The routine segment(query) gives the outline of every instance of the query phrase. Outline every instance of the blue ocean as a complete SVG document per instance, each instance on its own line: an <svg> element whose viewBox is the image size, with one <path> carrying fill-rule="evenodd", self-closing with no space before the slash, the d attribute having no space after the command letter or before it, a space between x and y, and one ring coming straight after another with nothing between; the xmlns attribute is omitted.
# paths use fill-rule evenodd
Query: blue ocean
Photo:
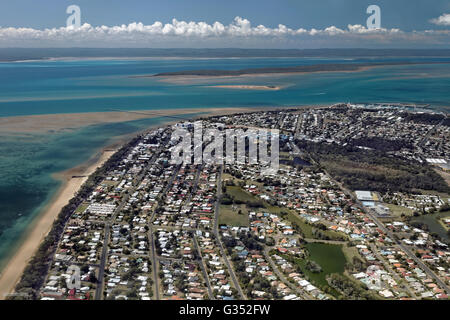
<svg viewBox="0 0 450 320"><path fill-rule="evenodd" d="M186 108L202 108L206 111L210 108L318 105L332 104L339 102L389 102L426 104L433 109L446 112L450 111L450 58L321 58L208 58L98 59L48 60L0 63L0 117L63 113L100 112L115 110L146 110ZM0 135L0 268L19 243L28 226L57 191L60 183L51 176L56 173L69 169L87 161L101 148L126 135L132 134L149 126L163 123L173 119L155 118L109 124L93 125L69 131L33 134L20 132ZM280 67L332 63L351 63L388 62L397 60L415 62L445 62L440 64L425 64L385 66L358 72L335 72L288 75L255 76L215 79L173 81L150 76L157 73L186 70L209 69L235 70L247 68ZM211 87L224 84L243 85L269 85L280 86L281 90L241 90Z"/></svg>

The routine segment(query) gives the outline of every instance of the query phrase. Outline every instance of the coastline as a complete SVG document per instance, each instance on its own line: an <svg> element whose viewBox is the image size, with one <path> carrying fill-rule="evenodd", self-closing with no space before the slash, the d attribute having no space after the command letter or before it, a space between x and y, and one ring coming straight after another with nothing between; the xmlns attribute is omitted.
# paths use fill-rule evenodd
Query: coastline
<svg viewBox="0 0 450 320"><path fill-rule="evenodd" d="M64 131L68 131L91 125L99 124L116 123L162 117L173 118L174 121L188 120L188 118L183 119L183 115L190 114L202 114L206 115L225 114L240 112L246 112L257 111L264 108L274 108L272 107L255 107L243 108L239 107L233 108L198 108L162 109L124 110L116 110L101 112L69 113L36 115L14 116L0 117L0 134L20 135L32 133L56 133ZM190 115L190 118L196 118Z"/></svg>
<svg viewBox="0 0 450 320"><path fill-rule="evenodd" d="M380 66L361 66L354 70L326 71L309 71L287 72L265 73L244 74L236 75L219 75L215 76L207 75L167 75L161 76L149 75L140 77L153 77L158 78L158 81L168 83L183 85L195 83L198 84L203 84L212 88L214 86L208 85L211 81L225 83L236 81L270 78L283 77L304 76L312 74L333 73L353 73L364 72L372 69L382 67Z"/></svg>
<svg viewBox="0 0 450 320"><path fill-rule="evenodd" d="M144 78L149 77L147 78L153 77L158 78L158 81L167 83L180 84L188 84L194 82L203 83L213 81L239 81L243 79L258 79L265 78L284 77L304 75L314 74L331 73L353 73L364 72L376 68L383 66L360 66L353 70L343 70L325 71L321 70L313 71L281 72L267 73L263 72L259 73L255 73L234 75L157 75L159 76L154 75L138 76Z"/></svg>
<svg viewBox="0 0 450 320"><path fill-rule="evenodd" d="M202 111L202 115L191 116L192 121L193 119L205 116L212 116L268 110L285 109L297 109L320 108L325 106L315 105L307 105L303 106L287 106L251 108L233 108L193 109L185 109L165 110L166 112L178 115L180 119L171 119L164 122L150 126L143 130L138 131L122 136L115 137L114 141L108 145L98 149L89 160L75 167L59 173L54 174L53 177L61 182L61 185L45 206L33 219L33 221L27 228L26 234L23 235L17 250L13 253L0 274L0 300L7 298L7 295L13 292L16 285L20 279L29 261L33 257L43 240L52 228L53 222L57 217L62 209L76 193L92 173L101 166L119 149L121 145L132 137L149 130L159 127L163 127L180 121L183 114L191 114L195 111ZM141 110L135 113L157 112L162 110ZM149 116L147 113L146 117L157 117L163 114ZM135 111L124 111L123 113L131 113ZM38 116L25 116L28 117L40 117Z"/></svg>
<svg viewBox="0 0 450 320"><path fill-rule="evenodd" d="M29 261L34 255L39 246L51 229L54 221L62 209L69 201L93 172L104 164L117 150L107 147L102 150L84 164L60 173L54 175L55 178L61 181L61 185L56 193L49 202L35 218L27 229L27 235L23 236L21 243L18 249L12 256L4 267L0 276L0 300L7 298L13 291L23 272ZM76 175L81 177L73 178Z"/></svg>
<svg viewBox="0 0 450 320"><path fill-rule="evenodd" d="M149 110L114 112L114 114L125 114L126 120L116 118L112 121L109 116L106 122L118 122L129 121L129 116L135 114L139 119L175 115L179 115L180 119L171 119L130 134L115 137L110 144L96 150L93 156L85 162L62 172L53 174L53 178L61 182L59 188L46 204L36 215L20 239L16 250L11 255L0 274L0 300L4 300L13 293L16 285L19 281L24 270L51 229L54 221L58 216L61 210L74 196L91 174L105 163L120 147L124 143L133 137L143 132L159 127L170 125L181 120L182 114L206 113L190 117L194 119L206 115L210 116L234 113L255 111L267 108L218 108L214 109L193 109ZM24 116L0 118L0 124L2 119L20 118L18 123L0 132L10 134L21 134L35 132L36 125L51 122L57 127L47 128L43 131L52 132L70 129L95 124L99 114L105 116L106 113L88 113L86 114L63 114L64 119L69 119L77 123L75 127L73 122L69 123L67 121L52 122L62 115L40 115ZM36 119L34 126L29 126L27 131L17 131L23 121L30 125ZM81 116L82 120L74 120L74 116ZM41 133L43 128L38 128ZM153 114L145 114L146 111Z"/></svg>

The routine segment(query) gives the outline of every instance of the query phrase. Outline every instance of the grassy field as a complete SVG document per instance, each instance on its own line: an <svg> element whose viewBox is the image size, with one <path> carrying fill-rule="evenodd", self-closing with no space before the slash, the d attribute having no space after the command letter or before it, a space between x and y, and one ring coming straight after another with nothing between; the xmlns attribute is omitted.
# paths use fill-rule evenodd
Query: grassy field
<svg viewBox="0 0 450 320"><path fill-rule="evenodd" d="M232 205L220 205L219 212L219 225L222 224L232 226L249 226L249 222L248 211L244 205L236 205L233 207L237 208L234 211ZM242 214L237 213L240 210L242 210Z"/></svg>
<svg viewBox="0 0 450 320"><path fill-rule="evenodd" d="M226 181L229 180L235 182L233 183L238 183L239 180L240 182L240 180L233 176L227 173L223 173L222 176L222 181Z"/></svg>
<svg viewBox="0 0 450 320"><path fill-rule="evenodd" d="M116 186L120 183L117 181L113 181L105 180L101 183L108 186Z"/></svg>
<svg viewBox="0 0 450 320"><path fill-rule="evenodd" d="M297 224L302 231L305 238L315 238L313 234L313 226L309 224L294 211L289 209L270 205L266 201L262 201L264 208L257 208L251 209L243 203L239 208L244 212L248 212L252 211L259 212L269 212L281 216L282 212L288 213L285 218L292 223ZM230 205L223 205L220 213L219 222L220 223L232 225L239 225L239 223L247 223L243 225L249 225L247 213L245 219L236 212L232 212ZM258 200L260 200L259 198L244 190L239 186L226 186L226 195L236 201L247 202ZM330 230L325 230L321 233L332 239L340 239L342 235ZM254 182L250 181L249 184L255 184ZM221 214L223 210L224 214Z"/></svg>
<svg viewBox="0 0 450 320"><path fill-rule="evenodd" d="M238 201L247 202L256 200L256 198L251 194L242 189L241 187L237 186L227 186L226 191L226 193L229 197L234 199Z"/></svg>
<svg viewBox="0 0 450 320"><path fill-rule="evenodd" d="M279 215L282 211L284 212L288 212L286 219L292 223L294 223L298 225L302 231L305 238L311 238L313 237L312 230L312 226L306 223L305 220L300 217L289 209L284 209L279 207L273 206L267 206L266 209L271 213Z"/></svg>
<svg viewBox="0 0 450 320"><path fill-rule="evenodd" d="M348 262L352 262L354 257L356 257L360 259L361 261L365 261L364 260L359 253L357 248L356 247L352 247L345 245L341 247L346 259Z"/></svg>
<svg viewBox="0 0 450 320"><path fill-rule="evenodd" d="M392 204L388 204L384 203L382 204L389 208L393 216L400 217L402 213L408 216L410 216L413 214L413 210L405 207Z"/></svg>
<svg viewBox="0 0 450 320"><path fill-rule="evenodd" d="M88 204L84 203L82 203L75 211L75 213L81 213L85 211L88 206Z"/></svg>

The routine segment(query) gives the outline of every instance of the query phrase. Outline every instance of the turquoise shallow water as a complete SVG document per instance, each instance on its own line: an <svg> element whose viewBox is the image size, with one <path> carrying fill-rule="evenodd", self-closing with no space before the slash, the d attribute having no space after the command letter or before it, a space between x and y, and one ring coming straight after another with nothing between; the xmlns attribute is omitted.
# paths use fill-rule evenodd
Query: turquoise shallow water
<svg viewBox="0 0 450 320"><path fill-rule="evenodd" d="M152 109L244 107L305 105L312 104L329 104L339 102L401 102L430 104L432 108L449 111L450 102L450 58L399 59L395 58L374 59L274 58L241 58L237 59L148 59L49 61L0 63L0 116L107 111L113 109L129 110ZM134 132L169 119L159 118L122 123L91 126L70 132L35 135L0 136L0 268L31 221L57 190L59 183L51 178L52 174L76 166L89 159L95 151L119 136ZM395 66L376 68L361 72L345 73L322 73L284 76L231 78L222 80L167 82L154 78L135 78L134 75L149 75L161 72L200 69L235 69L269 67L280 67L324 63L358 63L396 60L423 61L444 61L448 64ZM216 84L278 85L283 89L278 91L238 90L208 87Z"/></svg>
<svg viewBox="0 0 450 320"><path fill-rule="evenodd" d="M45 61L17 63L0 63L0 116L26 115L35 114L104 111L112 109L133 109L194 108L320 104L351 101L356 102L396 102L429 103L437 106L449 104L450 98L450 58L409 59L412 61L447 61L449 64L392 66L377 68L362 72L346 73L322 73L299 75L263 77L243 77L239 79L211 80L207 82L189 81L181 83L168 83L155 78L131 78L130 75L149 75L161 72L201 69L234 69L268 67L284 67L300 65L324 63L358 63L402 60L406 59L360 59L264 58L242 58L238 59L119 60ZM285 86L283 90L276 91L234 90L219 88L208 88L207 85L224 83L239 84L269 84Z"/></svg>
<svg viewBox="0 0 450 320"><path fill-rule="evenodd" d="M52 174L64 171L85 162L91 158L95 152L104 146L113 143L118 137L134 133L150 126L164 123L168 119L154 118L119 123L95 125L72 131L45 135L41 134L14 136L2 136L0 142L0 267L4 266L8 256L14 248L18 245L18 241L27 227L39 211L52 197L60 186L60 182L52 178Z"/></svg>

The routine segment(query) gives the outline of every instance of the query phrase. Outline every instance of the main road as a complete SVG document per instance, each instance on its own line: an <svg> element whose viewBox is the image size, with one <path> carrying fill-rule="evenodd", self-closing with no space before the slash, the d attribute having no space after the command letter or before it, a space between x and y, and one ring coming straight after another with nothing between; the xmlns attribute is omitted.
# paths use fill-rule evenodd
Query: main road
<svg viewBox="0 0 450 320"><path fill-rule="evenodd" d="M149 237L149 241L151 245L151 257L153 270L154 288L154 292L155 300L160 300L159 282L158 271L158 262L154 236L153 231L153 222L156 216L156 212L157 206L153 211L149 223L149 232L148 230ZM172 185L174 180L178 173L180 166L177 166L174 171L170 179L167 184L163 190L162 195L165 195ZM160 197L160 201L162 201L161 199Z"/></svg>
<svg viewBox="0 0 450 320"><path fill-rule="evenodd" d="M199 264L202 271L203 275L207 288L209 298L213 300L216 297L214 297L209 278L207 271L207 269L202 256L200 248L199 248L197 239L195 233L193 236L193 240L194 248L196 251L198 255Z"/></svg>
<svg viewBox="0 0 450 320"><path fill-rule="evenodd" d="M110 219L105 222L105 233L99 269L98 281L95 294L95 300L99 300L102 299L102 295L104 284L104 271L108 254L108 251L110 227L113 222L118 214L123 208L130 198L130 194L133 194L136 190L139 184L143 179L147 173L150 167L156 160L162 149L160 146L153 154L149 161L139 175L133 179L133 185L124 196L117 208L114 211ZM166 145L163 142L162 145Z"/></svg>
<svg viewBox="0 0 450 320"><path fill-rule="evenodd" d="M229 261L227 257L226 252L223 246L218 230L218 224L220 205L220 201L222 193L222 180L223 166L220 166L217 183L217 192L216 197L217 197L215 206L214 225L214 232L221 254L226 265L228 269L233 282L233 284L242 299L247 299L241 288L238 280L235 274L234 270Z"/></svg>
<svg viewBox="0 0 450 320"><path fill-rule="evenodd" d="M354 195L350 190L345 187L339 182L334 179L324 168L323 170L324 172L330 180L336 183L355 203L366 215L370 217L381 230L396 244L413 260L414 260L419 267L422 268L427 275L435 280L437 284L447 292L447 294L450 294L450 289L442 279L437 276L433 270L432 270L424 263L402 242L395 237L393 233L384 226L383 222L379 220L375 213L373 213L371 209L364 206L362 204ZM293 151L294 154L301 154L301 151L295 143L292 143ZM310 157L313 162L316 161Z"/></svg>

